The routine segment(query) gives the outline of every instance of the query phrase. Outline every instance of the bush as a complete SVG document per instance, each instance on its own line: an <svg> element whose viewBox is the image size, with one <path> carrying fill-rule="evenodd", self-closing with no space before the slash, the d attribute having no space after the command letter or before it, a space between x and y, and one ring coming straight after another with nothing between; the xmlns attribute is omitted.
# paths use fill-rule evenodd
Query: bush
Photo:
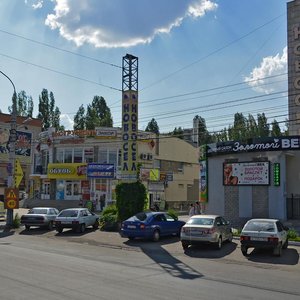
<svg viewBox="0 0 300 300"><path fill-rule="evenodd" d="M119 228L117 213L117 209L115 205L111 205L104 208L104 209L101 216L99 221L100 229L100 230L111 231L117 231Z"/></svg>
<svg viewBox="0 0 300 300"><path fill-rule="evenodd" d="M116 204L118 212L118 220L123 221L134 215L139 212L143 211L147 200L147 194L145 186L140 182L136 182L132 183L121 183L116 186L116 200L117 200Z"/></svg>
<svg viewBox="0 0 300 300"><path fill-rule="evenodd" d="M298 233L297 231L293 229L289 229L288 232L288 239L290 240L294 240L298 238Z"/></svg>
<svg viewBox="0 0 300 300"><path fill-rule="evenodd" d="M19 228L21 225L21 218L20 218L18 213L16 213L14 218L13 221L13 227L15 228Z"/></svg>

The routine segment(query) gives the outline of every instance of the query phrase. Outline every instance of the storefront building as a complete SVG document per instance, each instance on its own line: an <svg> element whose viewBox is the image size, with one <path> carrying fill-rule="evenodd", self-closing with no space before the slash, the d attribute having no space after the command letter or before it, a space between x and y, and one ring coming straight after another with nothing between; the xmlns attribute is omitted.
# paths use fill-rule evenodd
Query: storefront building
<svg viewBox="0 0 300 300"><path fill-rule="evenodd" d="M278 218L282 220L286 220L292 216L297 218L296 205L292 208L289 201L291 197L300 196L299 178L300 174L299 166L300 154L300 136L290 136L288 137L265 138L248 140L247 143L237 141L231 142L223 142L207 145L206 152L206 157L208 194L206 206L206 213L211 213L223 215L234 223L244 223L247 219L254 218Z"/></svg>
<svg viewBox="0 0 300 300"><path fill-rule="evenodd" d="M37 139L39 134L41 131L41 121L42 120L18 116L16 120L17 126L17 136L15 158L16 156L16 164L18 168L18 172L16 172L16 181L18 189L21 191L28 194L30 193L30 183L29 176L31 173L31 168L33 161L34 148L33 147L35 139ZM3 201L4 190L7 186L7 180L11 170L9 159L9 141L11 125L11 115L0 113L0 197Z"/></svg>
<svg viewBox="0 0 300 300"><path fill-rule="evenodd" d="M85 130L56 132L52 129L40 134L39 142L36 146L34 167L34 171L31 175L34 187L39 187L39 199L52 201L53 206L64 201L65 206L82 205L92 202L94 209L99 210L115 201L115 187L122 179L121 171L122 139L120 128L105 128L101 127L94 130ZM137 163L140 167L140 179L146 187L148 192L149 208L156 203L163 209L167 207L178 208L188 201L188 190L195 186L198 187L198 150L188 143L177 138L159 138L154 134L147 132L138 132L138 146ZM197 188L190 201L197 200L198 192ZM193 165L194 172L190 170Z"/></svg>

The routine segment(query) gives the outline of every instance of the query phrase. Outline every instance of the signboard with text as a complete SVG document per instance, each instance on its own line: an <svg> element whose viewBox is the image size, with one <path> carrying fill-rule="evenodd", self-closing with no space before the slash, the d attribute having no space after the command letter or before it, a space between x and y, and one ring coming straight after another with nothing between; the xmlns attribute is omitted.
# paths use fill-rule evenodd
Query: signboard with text
<svg viewBox="0 0 300 300"><path fill-rule="evenodd" d="M18 209L19 207L19 190L16 188L5 188L4 206L5 209Z"/></svg>

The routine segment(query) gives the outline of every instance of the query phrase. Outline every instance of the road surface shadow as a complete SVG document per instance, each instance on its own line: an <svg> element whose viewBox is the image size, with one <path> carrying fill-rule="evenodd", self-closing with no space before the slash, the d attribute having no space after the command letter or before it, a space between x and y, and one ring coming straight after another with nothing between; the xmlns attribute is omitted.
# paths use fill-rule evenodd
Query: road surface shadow
<svg viewBox="0 0 300 300"><path fill-rule="evenodd" d="M203 258L213 259L222 258L229 255L236 250L237 246L237 243L233 242L225 242L227 243L223 243L222 247L220 250L215 248L214 247L213 245L205 244L193 245L184 251L185 254L190 257Z"/></svg>
<svg viewBox="0 0 300 300"><path fill-rule="evenodd" d="M287 248L282 251L282 255L279 257L273 256L272 251L273 250L260 249L256 249L251 252L251 249L248 250L248 256L245 257L250 261L252 261L258 263L274 264L289 265L297 265L299 262L299 254L296 249L291 248Z"/></svg>
<svg viewBox="0 0 300 300"><path fill-rule="evenodd" d="M192 280L197 279L203 277L201 273L182 262L173 256L161 246L172 243L177 243L179 239L178 237L172 237L170 238L162 238L159 242L155 242L147 240L137 240L127 241L123 243L127 245L138 248L161 267L165 271L172 276L178 278L188 280Z"/></svg>

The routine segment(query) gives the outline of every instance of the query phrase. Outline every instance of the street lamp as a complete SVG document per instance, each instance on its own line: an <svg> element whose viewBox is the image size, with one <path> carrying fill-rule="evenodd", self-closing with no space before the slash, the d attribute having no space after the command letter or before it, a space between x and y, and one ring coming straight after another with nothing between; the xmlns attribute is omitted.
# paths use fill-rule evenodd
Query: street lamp
<svg viewBox="0 0 300 300"><path fill-rule="evenodd" d="M16 134L17 125L16 121L17 109L16 107L17 97L15 86L11 79L4 73L1 70L0 73L6 77L10 82L13 86L14 92L12 100L12 105L11 124L9 140L9 160L10 170L8 178L8 187L11 188L15 188L15 168L16 156L15 152L16 144L17 132ZM7 213L6 224L9 227L13 225L13 209L7 209Z"/></svg>

